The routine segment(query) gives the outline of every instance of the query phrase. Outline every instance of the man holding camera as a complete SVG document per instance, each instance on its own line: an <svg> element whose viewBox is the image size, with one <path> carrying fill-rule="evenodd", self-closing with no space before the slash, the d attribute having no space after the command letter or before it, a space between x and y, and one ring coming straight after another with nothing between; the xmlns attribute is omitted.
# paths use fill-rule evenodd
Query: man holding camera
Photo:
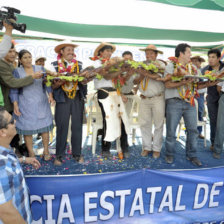
<svg viewBox="0 0 224 224"><path fill-rule="evenodd" d="M0 44L0 58L1 58L5 57L9 50L11 46L12 36L11 38L12 34L12 29L13 29L12 25L10 25L5 22L3 22L4 27L5 25L6 30L1 43ZM1 89L1 85L0 87L0 106L4 106L4 101Z"/></svg>
<svg viewBox="0 0 224 224"><path fill-rule="evenodd" d="M9 24L5 22L3 23L6 29L6 30L1 43L0 44L0 58L3 58L8 52L11 46L12 36L12 32L13 28L11 24L10 26Z"/></svg>

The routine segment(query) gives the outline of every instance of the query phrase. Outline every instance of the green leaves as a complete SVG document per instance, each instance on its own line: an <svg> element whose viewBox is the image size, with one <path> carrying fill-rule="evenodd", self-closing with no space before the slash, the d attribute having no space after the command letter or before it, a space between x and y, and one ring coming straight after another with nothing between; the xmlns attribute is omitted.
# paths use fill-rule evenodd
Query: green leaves
<svg viewBox="0 0 224 224"><path fill-rule="evenodd" d="M201 78L205 77L209 79L211 81L215 81L216 79L216 77L209 74L205 74L204 76L201 76Z"/></svg>
<svg viewBox="0 0 224 224"><path fill-rule="evenodd" d="M180 81L184 78L183 77L171 76L171 80L175 82Z"/></svg>
<svg viewBox="0 0 224 224"><path fill-rule="evenodd" d="M155 64L151 63L148 65L142 62L131 61L129 60L126 62L131 65L132 68L137 69L139 67L141 67L148 71L150 71L154 73L158 73L159 69L158 68Z"/></svg>
<svg viewBox="0 0 224 224"><path fill-rule="evenodd" d="M67 81L72 82L72 81L76 82L76 81L80 82L84 80L85 78L86 77L81 77L77 75L73 76L61 76L57 77L51 76L47 76L46 86L49 87L50 87L52 83L50 82L53 80L57 78L58 79Z"/></svg>
<svg viewBox="0 0 224 224"><path fill-rule="evenodd" d="M102 75L98 74L96 74L96 78L99 80L100 80L104 77Z"/></svg>

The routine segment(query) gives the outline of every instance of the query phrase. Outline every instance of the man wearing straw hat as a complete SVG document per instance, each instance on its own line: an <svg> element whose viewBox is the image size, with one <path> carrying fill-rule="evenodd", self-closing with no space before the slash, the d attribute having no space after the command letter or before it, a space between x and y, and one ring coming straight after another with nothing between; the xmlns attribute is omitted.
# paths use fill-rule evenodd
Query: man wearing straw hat
<svg viewBox="0 0 224 224"><path fill-rule="evenodd" d="M94 85L97 92L98 102L102 112L103 120L102 146L102 155L105 157L111 157L110 150L112 140L113 142L116 138L120 137L121 147L123 154L120 158L124 157L127 158L129 157L127 138L127 133L129 132L127 129L128 124L127 123L127 118L124 106L120 96L118 96L114 87L112 80L107 80L103 78L100 80L94 79ZM116 48L115 46L109 43L101 43L94 52L94 57L90 58L93 62L93 66L96 68L101 66L110 59L112 55ZM118 119L118 114L116 114L117 110L117 106L124 110L121 114L121 125L120 123L120 119ZM107 114L108 108L110 106L110 114ZM116 102L119 102L119 104L114 103L114 98ZM122 155L121 151L119 155ZM117 127L117 129L112 127Z"/></svg>
<svg viewBox="0 0 224 224"><path fill-rule="evenodd" d="M164 92L165 90L164 83L156 80L164 75L162 74L152 74L139 80L139 90L141 94L140 112L139 117L141 133L142 133L142 151L141 155L144 157L147 157L149 153L153 153L153 158L158 159L160 156L160 152L162 147L163 127L164 120L165 114L165 105ZM140 50L144 51L146 56L146 61L143 63L148 64L153 63L161 68L165 68L165 64L161 61L157 60L158 54L163 54L163 52L159 50L153 45L149 45L145 48ZM154 133L152 136L152 124L154 124Z"/></svg>
<svg viewBox="0 0 224 224"><path fill-rule="evenodd" d="M67 141L68 130L70 117L71 117L71 128L72 134L71 139L72 153L74 160L80 163L84 162L83 156L81 155L82 137L82 127L84 104L84 99L86 95L87 91L87 87L77 82L72 82L66 83L61 80L55 80L52 86L54 98L56 102L55 113L55 120L57 129L56 134L56 158L53 165L62 165L62 159L66 149ZM74 73L78 74L82 68L82 63L76 60L74 50L78 45L74 44L69 41L65 41L55 46L55 51L58 55L56 61L52 63L56 72L66 75L68 73Z"/></svg>

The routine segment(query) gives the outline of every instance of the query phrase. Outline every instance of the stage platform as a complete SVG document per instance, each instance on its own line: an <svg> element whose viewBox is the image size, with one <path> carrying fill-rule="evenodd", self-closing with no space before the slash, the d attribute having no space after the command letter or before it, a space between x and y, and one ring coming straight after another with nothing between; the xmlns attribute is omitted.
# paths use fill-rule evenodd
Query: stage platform
<svg viewBox="0 0 224 224"><path fill-rule="evenodd" d="M141 157L142 144L139 131L138 129L134 146L129 138L129 144L130 158L122 160L118 159L114 142L111 152L113 156L112 160L104 159L100 154L100 140L97 144L96 153L93 157L91 149L91 136L85 136L85 127L84 129L83 146L84 164L79 164L71 158L69 143L67 146L67 153L65 156L63 165L59 167L53 166L54 156L50 161L46 162L39 156L37 156L41 163L41 168L37 170L28 165L23 166L27 184L29 188L32 212L34 221L32 224L40 223L50 223L54 224L58 223L67 224L73 223L80 224L86 223L131 224L203 224L207 223L220 224L224 224L224 154L220 160L213 159L208 139L207 141L207 147L204 147L204 141L198 138L198 157L202 162L202 167L198 168L191 164L185 157L185 132L182 131L179 141L176 142L176 150L174 163L170 165L165 163L165 147L163 146L160 158L154 160L151 156L145 157ZM40 154L42 146L41 140L34 140L35 151ZM55 139L50 146L50 151L55 152Z"/></svg>
<svg viewBox="0 0 224 224"><path fill-rule="evenodd" d="M165 145L163 145L161 153L161 157L157 159L153 159L151 154L147 157L141 157L142 143L141 135L138 129L136 137L135 144L132 144L131 140L131 136L129 136L129 146L130 158L121 160L118 158L116 149L115 148L115 142L112 146L111 152L114 157L110 160L106 159L101 156L101 142L98 140L96 148L96 153L93 157L92 153L91 142L91 135L86 136L86 128L84 125L83 134L83 148L82 153L84 156L85 161L84 164L79 164L73 160L71 154L69 144L67 146L67 151L63 161L64 161L63 165L59 167L54 167L53 162L55 157L54 154L50 161L46 162L39 156L36 156L41 163L41 167L39 170L35 170L29 165L24 165L24 169L25 175L56 175L79 174L86 174L103 173L125 171L136 170L145 169L143 168L152 169L166 170L187 169L198 169L198 167L194 166L190 161L186 160L185 143L186 138L183 129L181 132L180 139L176 143L174 164L167 164L165 161ZM198 150L197 154L203 165L200 168L200 169L217 167L224 166L224 155L222 155L220 160L214 159L210 150L210 142L207 138L207 147L204 147L204 140L198 138ZM36 151L42 148L41 140L34 140L34 147ZM55 152L55 138L50 146L51 152ZM209 128L207 131L207 136L209 136ZM164 137L165 135L165 129L164 131ZM165 142L165 136L164 139Z"/></svg>

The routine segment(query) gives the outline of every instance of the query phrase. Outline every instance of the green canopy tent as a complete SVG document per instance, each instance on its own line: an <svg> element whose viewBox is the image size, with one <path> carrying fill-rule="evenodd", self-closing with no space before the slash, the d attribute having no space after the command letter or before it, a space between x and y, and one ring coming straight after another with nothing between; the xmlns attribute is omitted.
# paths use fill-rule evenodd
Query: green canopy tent
<svg viewBox="0 0 224 224"><path fill-rule="evenodd" d="M215 28L217 18L221 20L224 19L224 13L216 10L223 10L223 4L218 2L224 2L223 0L164 0L147 0L143 1L129 0L115 1L105 0L94 0L96 1L85 0L72 2L68 0L64 0L62 5L60 1L54 1L54 7L50 10L51 3L43 0L36 2L25 0L23 6L16 0L10 0L10 6L21 9L22 14L18 14L18 22L27 24L27 31L25 35L15 32L18 38L36 38L60 40L65 39L70 39L76 41L98 42L107 41L118 44L123 44L143 46L152 43L158 46L173 47L178 43L183 42L187 42L197 50L205 50L216 47L221 47L224 42L224 32L220 29ZM211 18L207 19L208 15L203 12L206 7L210 9ZM194 23L198 16L200 19L200 26ZM73 7L64 7L69 5L73 6L79 10L73 10ZM193 11L189 8L179 6L194 7ZM164 9L164 4L160 3L165 3L169 4ZM170 5L179 5L177 6L168 6Z"/></svg>
<svg viewBox="0 0 224 224"><path fill-rule="evenodd" d="M194 8L200 9L215 10L219 10L224 11L224 1L222 0L143 0L146 1L152 1L152 2L168 4L178 6Z"/></svg>

